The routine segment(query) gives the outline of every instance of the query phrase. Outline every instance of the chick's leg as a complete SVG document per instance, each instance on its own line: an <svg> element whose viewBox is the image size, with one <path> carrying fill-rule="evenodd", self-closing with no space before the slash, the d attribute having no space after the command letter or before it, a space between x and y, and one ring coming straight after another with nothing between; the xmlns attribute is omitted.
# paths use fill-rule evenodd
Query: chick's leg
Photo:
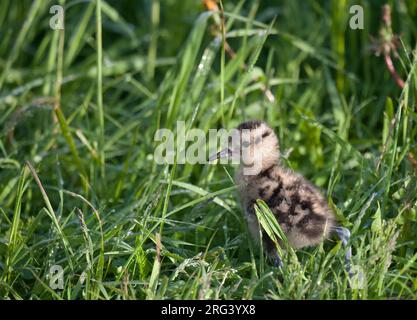
<svg viewBox="0 0 417 320"><path fill-rule="evenodd" d="M346 247L350 238L350 232L347 228L341 227L334 227L333 230L342 242L342 244ZM351 258L352 254L351 251L351 247L349 246L346 251L345 257L345 261L346 269L350 277L352 277L351 264Z"/></svg>
<svg viewBox="0 0 417 320"><path fill-rule="evenodd" d="M278 268L282 268L283 267L283 263L281 258L278 253L277 249L273 241L264 233L263 237L264 241L264 246L268 255L268 256L271 260L274 266Z"/></svg>

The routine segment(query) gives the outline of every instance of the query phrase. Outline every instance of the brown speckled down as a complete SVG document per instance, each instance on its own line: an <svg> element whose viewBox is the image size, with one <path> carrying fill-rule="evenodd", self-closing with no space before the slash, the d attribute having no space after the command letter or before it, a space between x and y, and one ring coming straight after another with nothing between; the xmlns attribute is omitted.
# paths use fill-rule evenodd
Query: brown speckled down
<svg viewBox="0 0 417 320"><path fill-rule="evenodd" d="M297 248L318 244L330 235L333 228L336 224L335 216L323 196L313 184L300 175L280 165L279 161L280 153L278 139L274 132L264 121L251 121L240 124L237 130L250 129L251 141L259 141L253 147L256 154L262 156L262 164L257 174L245 175L242 164L236 175L236 182L240 187L241 198L250 230L254 238L259 240L259 226L254 209L254 204L258 198L264 200L271 210L286 235L291 246ZM268 254L273 255L274 247L267 235L263 232L263 237ZM258 137L262 137L260 143Z"/></svg>

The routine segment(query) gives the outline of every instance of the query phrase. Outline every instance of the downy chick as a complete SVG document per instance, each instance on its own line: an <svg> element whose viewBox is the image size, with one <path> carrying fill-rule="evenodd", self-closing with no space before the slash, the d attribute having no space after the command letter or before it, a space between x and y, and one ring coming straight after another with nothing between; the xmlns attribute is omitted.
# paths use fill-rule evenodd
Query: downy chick
<svg viewBox="0 0 417 320"><path fill-rule="evenodd" d="M316 245L335 233L341 240L345 246L350 236L349 230L337 225L335 215L328 205L326 200L316 187L302 176L285 167L280 164L280 151L278 139L273 130L264 121L248 121L237 126L238 144L229 140L228 147L209 158L209 162L221 157L232 158L239 157L241 164L236 174L235 179L240 188L241 199L249 229L255 240L259 240L259 225L254 206L257 199L262 199L268 205L286 236L290 245L296 249ZM263 243L268 255L274 262L275 266L282 266L282 261L277 252L275 245L266 233L262 232ZM347 270L350 274L350 267L351 249L348 247L345 259Z"/></svg>

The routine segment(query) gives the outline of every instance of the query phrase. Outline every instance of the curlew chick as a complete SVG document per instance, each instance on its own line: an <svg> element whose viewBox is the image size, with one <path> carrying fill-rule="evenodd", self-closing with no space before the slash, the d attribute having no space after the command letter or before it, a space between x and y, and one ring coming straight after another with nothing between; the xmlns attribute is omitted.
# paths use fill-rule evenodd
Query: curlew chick
<svg viewBox="0 0 417 320"><path fill-rule="evenodd" d="M338 226L333 212L329 207L324 197L313 184L300 175L285 167L280 164L280 152L278 138L272 129L264 121L248 121L239 125L235 131L238 139L229 139L228 147L209 158L209 162L222 157L235 159L239 157L240 167L236 174L235 179L240 188L241 199L249 229L255 240L259 240L259 225L254 207L257 199L262 199L268 205L286 236L290 245L296 249L315 245L334 234L338 236L346 246L350 235L349 230ZM282 266L282 262L272 241L264 231L263 234L264 247L276 266ZM350 265L351 251L349 247L345 257L347 268L350 275Z"/></svg>

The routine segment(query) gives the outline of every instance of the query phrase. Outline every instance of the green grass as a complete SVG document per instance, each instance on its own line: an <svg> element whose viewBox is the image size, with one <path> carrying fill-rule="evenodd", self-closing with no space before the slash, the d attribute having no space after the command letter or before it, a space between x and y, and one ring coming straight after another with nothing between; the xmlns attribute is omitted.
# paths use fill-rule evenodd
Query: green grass
<svg viewBox="0 0 417 320"><path fill-rule="evenodd" d="M386 1L393 6L393 29L402 39L395 67L407 84L403 90L397 87L382 59L370 52L370 36L377 36L381 23L380 1L358 1L365 9L365 30L351 30L347 25L351 1L313 1L224 1L224 30L221 15L206 12L200 1L69 1L60 1L66 8L65 32L49 29L49 7L56 3L48 0L0 1L0 297L7 299L380 299L417 299L417 188L415 159L417 155L417 6L415 1ZM234 167L184 164L158 165L153 161L155 131L160 128L176 129L176 121L185 121L187 128L232 128L242 121L255 118L267 121L279 135L285 165L303 174L322 189L342 224L352 230L353 263L364 274L363 288L351 288L343 266L344 248L334 238L315 248L285 251L283 271L275 269L250 239L232 180ZM49 271L54 264L64 267L64 290L51 289ZM236 53L233 58L222 50L229 44ZM261 205L258 215L268 218L267 209ZM279 228L268 219L268 225L279 234Z"/></svg>

